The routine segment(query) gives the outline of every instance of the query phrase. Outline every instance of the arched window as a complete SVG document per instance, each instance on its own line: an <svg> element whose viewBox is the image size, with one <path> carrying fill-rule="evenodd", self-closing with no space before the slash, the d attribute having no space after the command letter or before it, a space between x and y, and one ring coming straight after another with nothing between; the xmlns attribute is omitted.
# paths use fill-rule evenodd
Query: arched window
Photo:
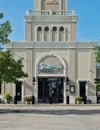
<svg viewBox="0 0 100 130"><path fill-rule="evenodd" d="M42 27L38 27L38 31L42 31Z"/></svg>
<svg viewBox="0 0 100 130"><path fill-rule="evenodd" d="M53 27L53 31L57 31L57 27Z"/></svg>
<svg viewBox="0 0 100 130"><path fill-rule="evenodd" d="M55 25L52 29L52 41L57 41L57 27Z"/></svg>
<svg viewBox="0 0 100 130"><path fill-rule="evenodd" d="M45 27L44 31L45 29L45 31L49 31L49 27Z"/></svg>
<svg viewBox="0 0 100 130"><path fill-rule="evenodd" d="M50 38L49 33L49 27L46 26L44 29L44 41L49 41L49 36Z"/></svg>
<svg viewBox="0 0 100 130"><path fill-rule="evenodd" d="M64 31L64 27L60 27L59 30L60 31Z"/></svg>
<svg viewBox="0 0 100 130"><path fill-rule="evenodd" d="M59 29L59 41L65 41L65 39L64 36L65 38L64 28L62 25Z"/></svg>
<svg viewBox="0 0 100 130"><path fill-rule="evenodd" d="M42 27L40 25L37 29L37 41L41 41L42 39Z"/></svg>

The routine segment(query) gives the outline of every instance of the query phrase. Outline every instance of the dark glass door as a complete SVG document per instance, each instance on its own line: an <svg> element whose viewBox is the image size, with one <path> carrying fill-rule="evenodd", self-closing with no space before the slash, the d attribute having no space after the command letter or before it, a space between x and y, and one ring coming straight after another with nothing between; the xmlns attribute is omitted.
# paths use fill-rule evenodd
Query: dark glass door
<svg viewBox="0 0 100 130"><path fill-rule="evenodd" d="M52 98L52 103L62 103L63 101L63 78L56 78L52 77L54 78L39 78L38 81L38 102L41 103L49 103L50 99L51 96Z"/></svg>
<svg viewBox="0 0 100 130"><path fill-rule="evenodd" d="M16 91L17 101L21 101L22 93L22 82L18 82L17 84L16 82Z"/></svg>
<svg viewBox="0 0 100 130"><path fill-rule="evenodd" d="M81 97L85 97L86 95L86 82L81 82L79 83L80 87L80 95Z"/></svg>

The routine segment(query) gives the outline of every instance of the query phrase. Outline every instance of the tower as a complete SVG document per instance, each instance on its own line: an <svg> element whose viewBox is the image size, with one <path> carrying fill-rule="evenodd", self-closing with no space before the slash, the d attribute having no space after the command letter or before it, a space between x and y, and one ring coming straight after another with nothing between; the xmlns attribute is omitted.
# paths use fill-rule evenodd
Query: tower
<svg viewBox="0 0 100 130"><path fill-rule="evenodd" d="M68 4L67 0L34 0L34 11L47 10L66 10L67 8L67 2Z"/></svg>
<svg viewBox="0 0 100 130"><path fill-rule="evenodd" d="M68 6L68 1L66 0L34 0L34 10L33 12L28 10L26 16L25 15L26 31L26 41L33 41L38 42L36 41L47 42L58 42L75 41L76 39L76 29L77 17L74 10L68 10L67 4Z"/></svg>

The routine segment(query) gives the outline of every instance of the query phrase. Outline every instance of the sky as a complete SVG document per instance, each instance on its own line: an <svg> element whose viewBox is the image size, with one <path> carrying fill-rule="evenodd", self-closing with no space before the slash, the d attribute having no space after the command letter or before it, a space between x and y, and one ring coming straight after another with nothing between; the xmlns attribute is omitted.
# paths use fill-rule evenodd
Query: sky
<svg viewBox="0 0 100 130"><path fill-rule="evenodd" d="M77 41L98 41L100 38L100 0L68 0L68 9L71 10L73 9L76 10L76 14L78 15L77 30ZM34 0L0 0L0 13L2 12L4 14L4 18L1 20L0 21L1 24L3 21L10 20L11 26L13 31L12 32L9 37L11 41L25 41L25 26L24 17L26 13L26 10L29 9L33 11L34 9Z"/></svg>

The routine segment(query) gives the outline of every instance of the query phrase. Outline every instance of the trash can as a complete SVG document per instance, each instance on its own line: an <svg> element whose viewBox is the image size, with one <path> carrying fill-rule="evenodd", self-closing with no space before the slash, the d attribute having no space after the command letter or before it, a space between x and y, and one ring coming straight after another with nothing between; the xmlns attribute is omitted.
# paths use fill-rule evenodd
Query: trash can
<svg viewBox="0 0 100 130"><path fill-rule="evenodd" d="M35 104L35 98L33 94L32 97L32 104Z"/></svg>
<svg viewBox="0 0 100 130"><path fill-rule="evenodd" d="M17 104L17 96L14 96L14 104Z"/></svg>

